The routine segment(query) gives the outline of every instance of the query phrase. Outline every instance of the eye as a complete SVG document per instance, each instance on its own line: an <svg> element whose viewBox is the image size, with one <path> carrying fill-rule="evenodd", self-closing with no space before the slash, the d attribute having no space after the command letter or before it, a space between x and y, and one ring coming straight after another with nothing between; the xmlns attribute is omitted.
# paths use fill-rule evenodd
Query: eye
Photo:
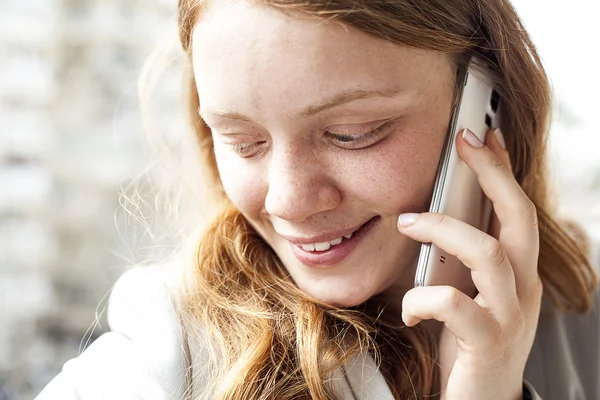
<svg viewBox="0 0 600 400"><path fill-rule="evenodd" d="M357 134L337 134L332 132L326 131L325 136L331 139L335 143L341 147L349 149L356 149L363 148L375 143L384 133L389 124L388 122L370 131Z"/></svg>
<svg viewBox="0 0 600 400"><path fill-rule="evenodd" d="M260 142L238 143L225 143L231 150L243 158L249 158L254 156L260 151L262 146L267 142L263 141L258 141Z"/></svg>

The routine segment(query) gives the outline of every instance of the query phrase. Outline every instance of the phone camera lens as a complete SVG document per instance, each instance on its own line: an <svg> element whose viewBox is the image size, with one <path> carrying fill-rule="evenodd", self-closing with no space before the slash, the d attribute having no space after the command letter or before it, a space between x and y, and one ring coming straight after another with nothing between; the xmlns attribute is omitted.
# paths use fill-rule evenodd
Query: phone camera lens
<svg viewBox="0 0 600 400"><path fill-rule="evenodd" d="M496 113L498 109L499 101L500 97L497 91L493 90L492 91L490 102L490 105L493 112Z"/></svg>

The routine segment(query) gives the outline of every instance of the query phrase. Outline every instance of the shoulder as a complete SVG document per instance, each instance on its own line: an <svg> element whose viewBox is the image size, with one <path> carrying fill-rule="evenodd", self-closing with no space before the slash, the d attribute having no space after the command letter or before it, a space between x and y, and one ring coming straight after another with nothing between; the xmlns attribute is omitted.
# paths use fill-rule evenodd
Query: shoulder
<svg viewBox="0 0 600 400"><path fill-rule="evenodd" d="M62 371L44 390L36 399L41 400L60 398L66 400L117 399L143 399L154 400L181 399L186 388L185 363L185 346L177 316L174 298L177 273L166 266L136 267L124 273L115 284L109 301L108 320L111 331L102 335L79 356L65 363Z"/></svg>
<svg viewBox="0 0 600 400"><path fill-rule="evenodd" d="M179 361L181 350L181 331L176 312L176 296L178 271L172 265L161 265L157 266L135 267L124 273L115 284L110 298L107 314L108 321L111 331L120 333L130 339L135 347L146 350L151 349L151 351L140 352L139 356L145 359L154 365L169 366Z"/></svg>
<svg viewBox="0 0 600 400"><path fill-rule="evenodd" d="M526 379L544 399L588 399L595 398L596 394L600 392L600 288L596 287L590 309L584 313L552 311L543 313L540 317L535 340L528 362L525 374ZM597 242L590 250L591 261L595 268L597 275L600 271L600 246ZM544 299L544 307L547 312L552 308L548 299Z"/></svg>
<svg viewBox="0 0 600 400"><path fill-rule="evenodd" d="M161 265L159 266L135 267L125 272L114 285L110 298L107 313L108 322L112 331L122 332L129 337L144 341L155 339L159 337L172 337L172 333L178 328L178 324L175 311L176 307L175 299L176 293L176 271L170 265Z"/></svg>

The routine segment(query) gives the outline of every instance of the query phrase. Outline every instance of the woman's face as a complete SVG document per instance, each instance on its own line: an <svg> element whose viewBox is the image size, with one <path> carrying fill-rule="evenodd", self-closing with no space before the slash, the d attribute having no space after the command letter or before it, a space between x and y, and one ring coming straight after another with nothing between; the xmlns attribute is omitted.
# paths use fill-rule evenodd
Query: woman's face
<svg viewBox="0 0 600 400"><path fill-rule="evenodd" d="M437 164L450 115L455 72L447 57L439 53L398 46L336 23L284 15L272 9L243 2L215 1L202 16L194 31L193 56L202 117L212 130L216 158L222 183L227 195L280 258L295 282L304 292L323 301L341 306L355 305L392 286L405 290L412 286L419 245L399 233L395 227L399 213L426 211L430 200Z"/></svg>

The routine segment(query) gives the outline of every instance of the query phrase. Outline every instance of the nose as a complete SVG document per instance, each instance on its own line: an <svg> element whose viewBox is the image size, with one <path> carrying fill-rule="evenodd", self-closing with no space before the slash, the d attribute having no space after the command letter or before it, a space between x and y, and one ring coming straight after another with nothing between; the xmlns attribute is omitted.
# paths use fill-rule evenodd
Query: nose
<svg viewBox="0 0 600 400"><path fill-rule="evenodd" d="M265 209L269 214L291 222L302 222L312 215L333 209L339 205L342 196L331 173L331 169L324 165L313 155L308 156L288 153L276 158L272 157L269 167L268 182L268 189L265 201Z"/></svg>

